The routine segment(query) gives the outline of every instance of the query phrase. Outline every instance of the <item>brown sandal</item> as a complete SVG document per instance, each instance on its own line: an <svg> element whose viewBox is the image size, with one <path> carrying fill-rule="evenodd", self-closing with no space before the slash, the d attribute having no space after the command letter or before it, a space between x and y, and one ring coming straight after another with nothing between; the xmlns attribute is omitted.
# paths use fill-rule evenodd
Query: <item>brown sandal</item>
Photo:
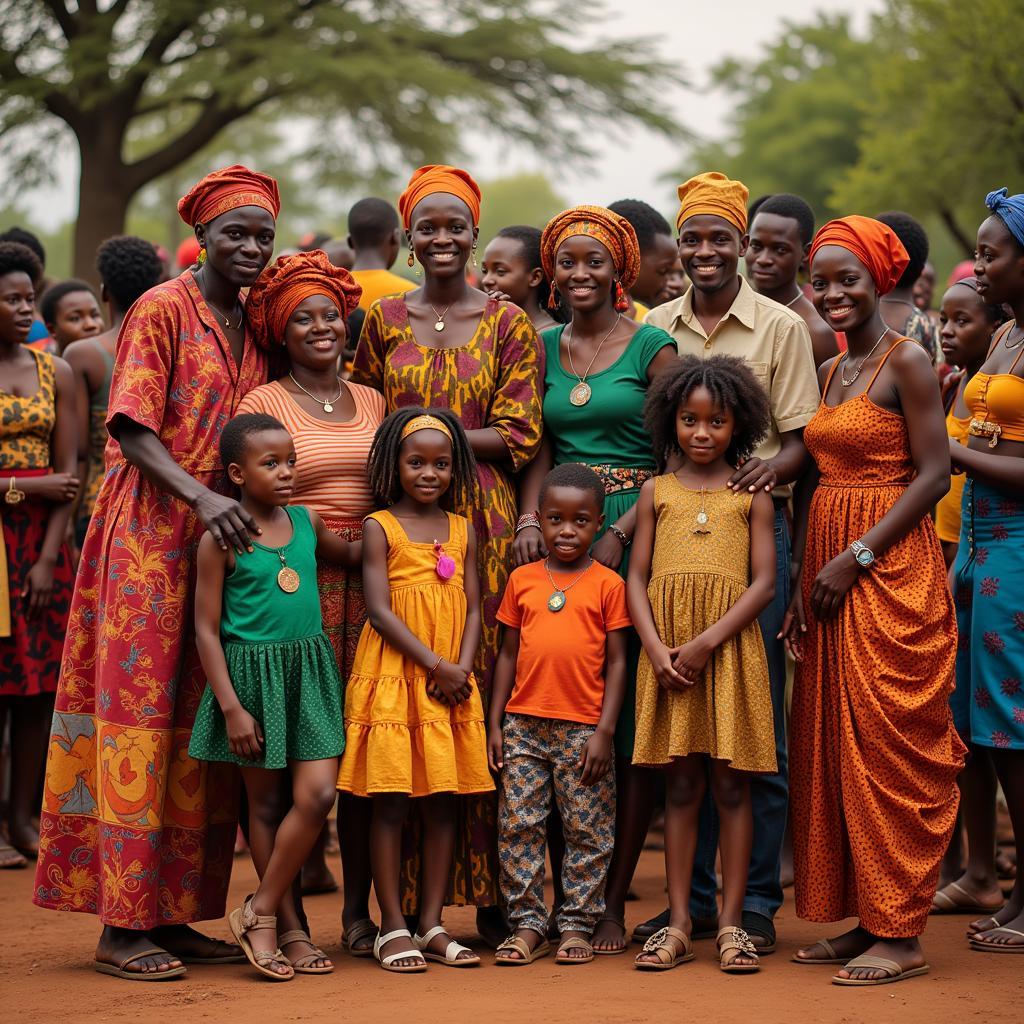
<svg viewBox="0 0 1024 1024"><path fill-rule="evenodd" d="M250 963L263 975L275 981L289 981L295 976L295 969L278 947L274 952L265 951L255 952L247 936L250 931L263 930L273 930L276 934L277 920L275 915L257 915L252 908L253 895L249 895L243 903L242 907L231 912L228 919L231 931ZM287 972L283 973L273 970L269 965L273 963L287 967Z"/></svg>
<svg viewBox="0 0 1024 1024"><path fill-rule="evenodd" d="M325 953L311 941L310 936L301 929L293 929L285 932L278 936L278 945L282 947L294 942L301 942L309 944L312 948L310 952L292 960L285 955L285 959L289 961L294 971L303 974L328 974L334 971L333 963L329 966L315 966L307 961L316 961L322 959L329 959Z"/></svg>
<svg viewBox="0 0 1024 1024"><path fill-rule="evenodd" d="M720 969L726 973L753 973L760 969L757 950L747 933L741 928L726 926L718 931L717 942L720 958ZM752 964L740 964L736 963L740 956L751 958L756 962Z"/></svg>
<svg viewBox="0 0 1024 1024"><path fill-rule="evenodd" d="M575 966L589 963L594 960L595 952L590 942L580 937L575 936L564 939L559 945L556 952L555 963L562 966L568 965ZM577 957L558 957L558 953L567 952L574 949L580 949L586 951L588 955Z"/></svg>
<svg viewBox="0 0 1024 1024"><path fill-rule="evenodd" d="M170 956L175 959L167 950L159 948L153 948L129 956L117 963L95 960L94 967L98 972L117 977L124 980L153 981L162 981L181 976L187 973L187 968L183 965L163 971L131 971L127 970L128 965L148 957L163 955Z"/></svg>
<svg viewBox="0 0 1024 1024"><path fill-rule="evenodd" d="M532 950L525 940L513 934L503 941L494 952L498 953L504 950L514 950L520 953L521 959L495 956L495 962L496 966L526 966L543 957L547 956L551 950L550 942L542 936L541 941Z"/></svg>
<svg viewBox="0 0 1024 1024"><path fill-rule="evenodd" d="M351 956L357 958L373 958L373 943L363 948L355 948L355 944L364 938L371 937L375 939L379 931L378 927L369 917L355 921L349 928L343 928L341 943L346 952Z"/></svg>
<svg viewBox="0 0 1024 1024"><path fill-rule="evenodd" d="M646 940L642 949L643 954L655 954L659 961L641 960L639 954L633 965L640 970L666 971L674 968L695 958L691 937L681 930L670 927L665 927L656 932Z"/></svg>

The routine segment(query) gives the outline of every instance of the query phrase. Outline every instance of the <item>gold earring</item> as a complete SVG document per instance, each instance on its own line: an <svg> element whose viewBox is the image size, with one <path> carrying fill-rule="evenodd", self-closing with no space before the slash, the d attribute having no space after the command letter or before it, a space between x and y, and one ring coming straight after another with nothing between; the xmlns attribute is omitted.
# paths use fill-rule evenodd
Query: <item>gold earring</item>
<svg viewBox="0 0 1024 1024"><path fill-rule="evenodd" d="M471 258L472 265L475 269L477 266L477 242L474 242L472 247Z"/></svg>
<svg viewBox="0 0 1024 1024"><path fill-rule="evenodd" d="M201 246L197 257L197 261L198 265L202 266L206 262L207 258L207 251L205 246Z"/></svg>
<svg viewBox="0 0 1024 1024"><path fill-rule="evenodd" d="M414 252L412 245L410 244L407 262L410 269L415 265L415 261Z"/></svg>

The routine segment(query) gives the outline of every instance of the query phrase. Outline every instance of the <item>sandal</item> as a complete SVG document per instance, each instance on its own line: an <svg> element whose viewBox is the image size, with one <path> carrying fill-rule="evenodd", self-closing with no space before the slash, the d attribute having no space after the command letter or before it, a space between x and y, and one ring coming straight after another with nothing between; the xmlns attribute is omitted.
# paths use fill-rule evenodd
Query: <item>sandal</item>
<svg viewBox="0 0 1024 1024"><path fill-rule="evenodd" d="M746 932L741 928L726 926L718 931L717 942L720 958L720 970L726 973L751 973L759 971L758 952ZM739 964L735 962L741 956L752 958L755 962L751 964Z"/></svg>
<svg viewBox="0 0 1024 1024"><path fill-rule="evenodd" d="M642 954L657 954L658 961L635 959L634 963L635 969L662 971L670 970L695 958L691 937L682 931L672 927L665 927L648 938L644 944Z"/></svg>
<svg viewBox="0 0 1024 1024"><path fill-rule="evenodd" d="M423 973L427 968L427 963L422 954L417 949L403 951L382 956L380 952L383 946L394 939L402 937L412 939L412 935L408 929L396 929L386 934L378 934L373 945L373 954L382 968L387 971L394 973ZM415 959L419 962L409 966L398 967L393 964L399 959Z"/></svg>
<svg viewBox="0 0 1024 1024"><path fill-rule="evenodd" d="M994 905L986 905L981 903L957 882L953 881L936 892L933 898L929 913L934 915L971 913L989 913L1000 910L1003 905L1002 898Z"/></svg>
<svg viewBox="0 0 1024 1024"><path fill-rule="evenodd" d="M293 929L278 936L278 942L280 947L296 942L308 943L312 948L310 952L302 955L294 960L288 959L295 973L306 974L328 974L334 972L334 965L326 966L313 966L309 961L316 961L322 959L329 959L325 953L311 941L310 937L303 929Z"/></svg>
<svg viewBox="0 0 1024 1024"><path fill-rule="evenodd" d="M496 956L495 961L496 966L526 966L543 957L547 956L552 949L549 942L544 936L535 948L531 949L525 940L513 934L504 940L496 949L496 953L506 950L514 950L520 953L521 959L516 959Z"/></svg>
<svg viewBox="0 0 1024 1024"><path fill-rule="evenodd" d="M776 933L773 920L766 915L752 911L743 911L741 915L741 926L751 939L760 938L765 940L764 945L754 944L759 956L769 955L776 951Z"/></svg>
<svg viewBox="0 0 1024 1024"><path fill-rule="evenodd" d="M252 908L253 895L249 895L243 903L242 907L231 911L228 920L231 931L250 963L263 975L275 981L288 981L294 977L295 971L290 962L278 947L274 952L265 951L255 952L247 936L250 931L263 930L274 930L276 934L277 920L276 915L257 915ZM279 972L272 969L269 964L277 964L287 967L287 972Z"/></svg>
<svg viewBox="0 0 1024 1024"><path fill-rule="evenodd" d="M555 964L564 966L569 965L573 966L591 963L595 957L595 951L589 941L577 936L573 936L563 940L559 945L556 953ZM581 949L587 951L587 955L576 957L567 956L559 958L557 954L574 949Z"/></svg>
<svg viewBox="0 0 1024 1024"><path fill-rule="evenodd" d="M367 937L376 937L379 931L378 927L370 918L364 918L356 921L348 928L343 927L341 942L342 946L349 955L356 958L369 958L374 956L373 945L357 949L354 944Z"/></svg>
<svg viewBox="0 0 1024 1024"><path fill-rule="evenodd" d="M927 973L930 969L928 965L915 968L903 969L899 963L890 959L870 954L864 954L849 961L846 965L846 970L865 969L879 970L885 972L885 976L879 979L862 979L842 978L835 976L831 979L833 984L842 986L861 987L882 985L903 980Z"/></svg>
<svg viewBox="0 0 1024 1024"><path fill-rule="evenodd" d="M447 934L445 927L440 924L428 930L423 936L417 935L413 936L413 942L427 960L454 967L475 967L481 964L480 957L474 951L452 939L446 947L444 955L426 949L427 945L438 935ZM471 957L458 958L461 952L473 953Z"/></svg>
<svg viewBox="0 0 1024 1024"><path fill-rule="evenodd" d="M0 870L21 869L27 867L28 862L25 856L9 843L0 841Z"/></svg>
<svg viewBox="0 0 1024 1024"><path fill-rule="evenodd" d="M1001 927L1000 923L994 915L988 917L979 919L969 924L967 934L968 939L972 939L976 935Z"/></svg>
<svg viewBox="0 0 1024 1024"><path fill-rule="evenodd" d="M593 951L596 956L602 955L606 956L619 955L624 954L627 950L627 936L624 915L617 915L606 913L597 920L597 925L606 922L612 923L622 930L623 938L623 944L621 948L613 949L599 949L594 946ZM591 940L593 943L593 935Z"/></svg>
<svg viewBox="0 0 1024 1024"><path fill-rule="evenodd" d="M823 939L816 942L807 949L811 950L821 946L827 957L801 957L795 954L791 957L791 961L798 964L804 964L819 965L823 964L832 965L841 965L847 963L847 958L839 956L829 940Z"/></svg>
<svg viewBox="0 0 1024 1024"><path fill-rule="evenodd" d="M993 943L985 937L1000 932L1024 938L1024 932L1004 925L1000 925L983 933L972 935L970 939L970 947L974 950L985 952L1007 954L1024 954L1024 942L1004 943Z"/></svg>
<svg viewBox="0 0 1024 1024"><path fill-rule="evenodd" d="M159 955L171 955L166 950L154 947L136 954L131 955L118 962L96 960L93 965L98 972L117 977L124 980L155 981L162 981L181 976L187 973L187 968L183 965L163 971L130 971L126 969L128 965L148 957Z"/></svg>

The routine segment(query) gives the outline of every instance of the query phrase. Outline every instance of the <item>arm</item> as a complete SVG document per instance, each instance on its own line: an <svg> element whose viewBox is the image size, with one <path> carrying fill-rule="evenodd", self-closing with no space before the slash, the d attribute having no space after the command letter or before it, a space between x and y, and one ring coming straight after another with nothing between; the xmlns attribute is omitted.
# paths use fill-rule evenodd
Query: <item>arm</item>
<svg viewBox="0 0 1024 1024"><path fill-rule="evenodd" d="M317 556L351 569L358 568L361 563L361 542L350 542L339 536L328 529L319 515L312 510L308 510L310 518L317 540Z"/></svg>
<svg viewBox="0 0 1024 1024"><path fill-rule="evenodd" d="M541 487L544 478L554 465L553 447L549 437L545 434L537 454L519 475L519 515L539 514L539 499ZM513 544L513 563L515 567L546 557L547 551L544 546L541 529L530 526L516 532Z"/></svg>
<svg viewBox="0 0 1024 1024"><path fill-rule="evenodd" d="M581 785L592 786L601 780L613 764L614 757L613 744L616 725L625 695L627 666L626 653L627 645L625 629L616 629L606 635L605 689L601 716L594 733L586 742L578 767L581 771Z"/></svg>
<svg viewBox="0 0 1024 1024"><path fill-rule="evenodd" d="M520 640L520 630L503 624L503 638L495 668L488 712L487 738L489 766L492 772L497 773L503 768L502 724L506 706L514 688L516 667Z"/></svg>
<svg viewBox="0 0 1024 1024"><path fill-rule="evenodd" d="M735 491L746 489L752 492L762 489L768 492L772 491L776 486L789 483L797 479L803 471L806 460L806 449L802 439L803 430L800 428L780 433L780 451L769 460L762 460L756 456L752 456L739 467L729 482L729 486Z"/></svg>
<svg viewBox="0 0 1024 1024"><path fill-rule="evenodd" d="M985 483L1018 496L1024 491L1024 458L1003 455L973 450L951 439L948 446L954 467Z"/></svg>
<svg viewBox="0 0 1024 1024"><path fill-rule="evenodd" d="M84 343L71 343L65 351L64 357L73 372L76 410L77 451L76 474L81 484L72 507L72 520L77 519L83 496L87 488L88 480L88 465L91 436L91 401L95 388L90 376L90 357L95 351L90 345L87 350Z"/></svg>

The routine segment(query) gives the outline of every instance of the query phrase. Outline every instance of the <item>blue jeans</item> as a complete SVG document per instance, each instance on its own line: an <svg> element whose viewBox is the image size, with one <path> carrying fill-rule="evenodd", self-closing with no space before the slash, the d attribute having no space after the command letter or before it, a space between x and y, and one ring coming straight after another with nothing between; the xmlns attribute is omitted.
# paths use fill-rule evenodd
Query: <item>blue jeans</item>
<svg viewBox="0 0 1024 1024"><path fill-rule="evenodd" d="M774 599L759 618L768 664L776 743L777 770L775 774L756 775L751 778L754 835L744 908L772 919L783 902L783 893L780 880L781 854L788 813L788 782L785 707L786 665L783 643L777 639L790 598L790 536L783 509L776 509L774 524L776 555L776 585ZM718 819L709 788L701 809L690 905L692 917L715 918L719 915L716 896L717 881L714 868L718 842Z"/></svg>

